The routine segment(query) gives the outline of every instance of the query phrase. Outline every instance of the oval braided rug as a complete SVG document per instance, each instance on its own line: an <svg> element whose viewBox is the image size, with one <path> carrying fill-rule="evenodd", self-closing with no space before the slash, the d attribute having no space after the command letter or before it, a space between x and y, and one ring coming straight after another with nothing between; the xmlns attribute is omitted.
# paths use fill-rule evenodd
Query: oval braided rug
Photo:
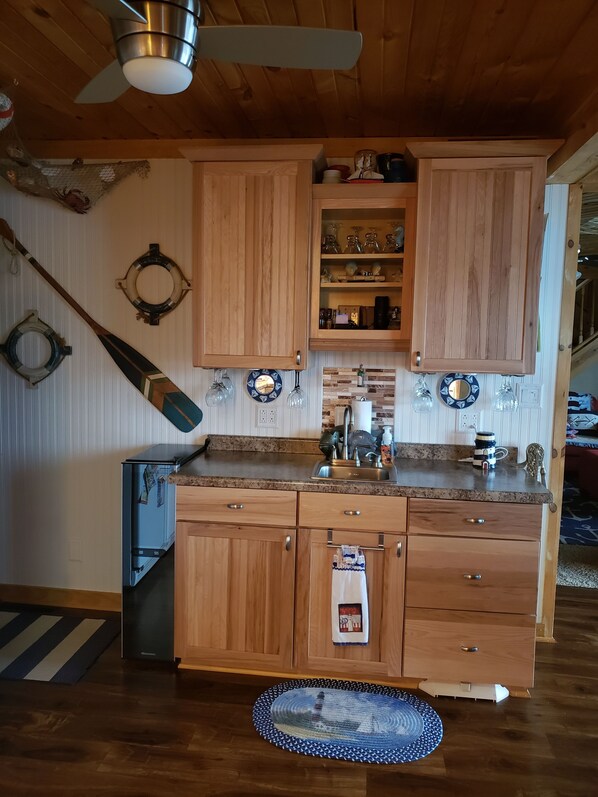
<svg viewBox="0 0 598 797"><path fill-rule="evenodd" d="M254 705L253 720L256 729L266 740L279 747L300 754L367 763L397 764L417 760L431 753L442 740L443 729L440 717L430 705L414 695L399 689L371 684L329 679L300 679L278 684L262 693Z"/></svg>

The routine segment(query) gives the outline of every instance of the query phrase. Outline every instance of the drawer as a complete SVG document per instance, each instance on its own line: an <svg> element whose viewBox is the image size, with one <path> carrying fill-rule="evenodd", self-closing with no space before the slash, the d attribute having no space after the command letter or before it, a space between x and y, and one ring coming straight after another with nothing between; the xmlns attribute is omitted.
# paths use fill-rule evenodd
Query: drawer
<svg viewBox="0 0 598 797"><path fill-rule="evenodd" d="M536 614L538 573L539 543L522 540L471 539L423 536L409 536L407 554L406 606L466 610L529 614Z"/></svg>
<svg viewBox="0 0 598 797"><path fill-rule="evenodd" d="M407 498L391 496L379 496L331 493L299 493L299 526L306 528L333 528L381 531L404 532L406 528L407 508Z"/></svg>
<svg viewBox="0 0 598 797"><path fill-rule="evenodd" d="M505 685L528 687L533 685L535 645L535 622L533 616L483 613L407 608L405 616L403 676L449 682L498 683Z"/></svg>
<svg viewBox="0 0 598 797"><path fill-rule="evenodd" d="M416 498L410 499L409 514L409 534L441 533L445 535L468 536L473 537L495 536L518 539L540 540L542 512L542 506L537 504L521 504L475 501L461 501L438 499L423 499Z"/></svg>
<svg viewBox="0 0 598 797"><path fill-rule="evenodd" d="M244 525L296 527L296 493L292 491L203 487L176 485L176 516L178 520L213 522Z"/></svg>

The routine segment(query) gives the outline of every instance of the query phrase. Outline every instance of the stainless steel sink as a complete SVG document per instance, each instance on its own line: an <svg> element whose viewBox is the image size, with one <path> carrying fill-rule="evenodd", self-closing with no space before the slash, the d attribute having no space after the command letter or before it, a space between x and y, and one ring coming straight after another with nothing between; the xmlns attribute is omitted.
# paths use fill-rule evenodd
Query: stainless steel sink
<svg viewBox="0 0 598 797"><path fill-rule="evenodd" d="M311 479L350 481L383 481L396 482L398 477L395 466L378 468L370 464L362 464L358 466L351 460L338 460L332 463L326 460L322 460L316 464L313 470Z"/></svg>

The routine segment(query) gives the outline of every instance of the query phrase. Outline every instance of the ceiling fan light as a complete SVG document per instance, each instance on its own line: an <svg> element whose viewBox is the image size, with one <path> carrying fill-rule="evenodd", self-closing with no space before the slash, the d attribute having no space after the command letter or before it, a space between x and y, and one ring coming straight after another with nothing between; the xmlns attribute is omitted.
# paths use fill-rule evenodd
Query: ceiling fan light
<svg viewBox="0 0 598 797"><path fill-rule="evenodd" d="M127 61L123 64L122 69L127 80L133 87L149 93L166 95L179 93L185 91L191 83L193 73L187 66L169 58L144 56Z"/></svg>

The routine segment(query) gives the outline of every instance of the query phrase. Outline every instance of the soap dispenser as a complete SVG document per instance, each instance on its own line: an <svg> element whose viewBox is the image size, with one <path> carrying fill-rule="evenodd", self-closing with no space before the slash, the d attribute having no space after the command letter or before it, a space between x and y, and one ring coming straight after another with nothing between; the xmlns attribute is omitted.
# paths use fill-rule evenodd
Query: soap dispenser
<svg viewBox="0 0 598 797"><path fill-rule="evenodd" d="M389 466L393 464L393 437L390 424L383 426L383 432L381 440L381 457L383 464Z"/></svg>

